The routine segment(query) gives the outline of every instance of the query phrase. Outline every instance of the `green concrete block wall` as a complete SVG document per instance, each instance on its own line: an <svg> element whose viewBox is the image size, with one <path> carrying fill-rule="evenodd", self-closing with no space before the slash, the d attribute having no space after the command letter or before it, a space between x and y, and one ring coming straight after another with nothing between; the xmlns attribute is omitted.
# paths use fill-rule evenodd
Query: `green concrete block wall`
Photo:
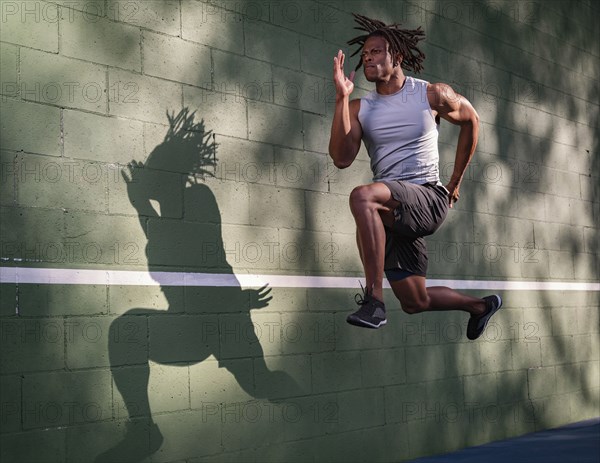
<svg viewBox="0 0 600 463"><path fill-rule="evenodd" d="M283 1L50 1L1 2L0 53L0 254L2 270L14 267L108 271L217 273L232 278L230 286L152 285L112 283L54 284L3 282L0 286L0 460L9 461L305 462L400 461L462 448L600 415L599 291L504 290L505 306L478 342L467 342L465 313L405 314L388 290L389 324L380 331L359 330L346 324L358 288L273 287L267 304L255 289L234 283L244 274L362 277L347 197L355 186L371 180L365 147L351 168L337 171L326 153L335 95L331 82L332 56L355 34L351 11L426 29L424 79L449 83L473 102L481 117L479 146L461 189L461 198L443 226L428 242L432 279L599 283L599 45L596 3L590 0L529 2L307 0ZM443 122L440 132L441 175L450 178L458 129ZM372 88L359 74L355 93L358 98ZM174 128L171 121L180 114L189 117ZM480 297L489 291L467 290Z"/></svg>

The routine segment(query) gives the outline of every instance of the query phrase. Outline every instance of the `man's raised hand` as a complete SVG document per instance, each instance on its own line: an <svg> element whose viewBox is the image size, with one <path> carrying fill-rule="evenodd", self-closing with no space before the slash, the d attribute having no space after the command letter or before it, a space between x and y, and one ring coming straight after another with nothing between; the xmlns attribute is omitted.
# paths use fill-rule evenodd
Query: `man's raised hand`
<svg viewBox="0 0 600 463"><path fill-rule="evenodd" d="M336 90L336 95L340 97L347 96L351 94L354 88L354 84L353 82L355 74L355 70L351 72L349 77L345 76L343 68L345 57L341 49L339 50L337 55L334 59L334 63L333 78Z"/></svg>

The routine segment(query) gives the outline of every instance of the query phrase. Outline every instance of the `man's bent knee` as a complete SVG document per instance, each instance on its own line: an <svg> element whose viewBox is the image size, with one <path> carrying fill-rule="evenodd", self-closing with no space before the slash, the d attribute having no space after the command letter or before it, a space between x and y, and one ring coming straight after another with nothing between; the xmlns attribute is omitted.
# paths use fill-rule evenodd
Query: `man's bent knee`
<svg viewBox="0 0 600 463"><path fill-rule="evenodd" d="M415 314L423 312L429 309L430 303L430 297L417 300L412 300L409 302L401 302L401 306L403 311L408 314Z"/></svg>

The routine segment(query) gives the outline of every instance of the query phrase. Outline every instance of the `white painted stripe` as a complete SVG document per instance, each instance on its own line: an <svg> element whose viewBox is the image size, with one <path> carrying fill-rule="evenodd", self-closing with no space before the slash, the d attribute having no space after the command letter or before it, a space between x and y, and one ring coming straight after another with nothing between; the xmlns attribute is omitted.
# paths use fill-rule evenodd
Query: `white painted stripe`
<svg viewBox="0 0 600 463"><path fill-rule="evenodd" d="M0 283L44 284L65 285L109 285L166 286L251 287L260 287L268 284L271 287L306 288L357 288L359 280L364 283L364 279L355 277L307 276L283 275L190 273L182 272L160 272L105 270L4 267L0 266ZM600 283L590 282L546 281L511 281L427 279L428 286L447 286L458 289L562 291L600 291ZM389 283L385 280L384 287L389 288Z"/></svg>

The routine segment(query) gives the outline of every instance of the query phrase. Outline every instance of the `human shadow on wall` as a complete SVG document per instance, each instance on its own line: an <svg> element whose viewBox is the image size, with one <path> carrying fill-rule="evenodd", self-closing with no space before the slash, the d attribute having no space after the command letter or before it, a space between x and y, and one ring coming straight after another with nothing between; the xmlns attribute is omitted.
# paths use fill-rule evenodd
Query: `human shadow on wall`
<svg viewBox="0 0 600 463"><path fill-rule="evenodd" d="M164 141L153 150L145 163L133 161L123 173L129 198L136 210L147 239L146 250L149 271L159 285L168 305L167 310L156 310L148 308L132 308L112 322L109 335L109 352L112 377L126 409L125 436L121 441L97 457L96 461L140 461L158 450L163 442L163 437L151 411L148 388L150 376L149 362L176 367L186 367L202 362L211 355L218 360L219 368L228 369L245 393L257 399L274 400L273 391L277 388L296 393L300 388L286 372L269 370L265 362L263 350L252 324L250 309L265 308L271 299L268 288L242 290L226 258L221 232L220 212L213 192L202 180L211 175L216 164L216 144L214 134L205 128L203 121L194 122L195 114L184 109L176 116L167 113L170 127ZM192 274L219 273L227 280L226 287L202 286L187 286L181 282L165 283L166 270ZM251 367L239 358L252 359ZM129 341L136 341L138 354L134 346ZM159 411L169 411L163 405Z"/></svg>

